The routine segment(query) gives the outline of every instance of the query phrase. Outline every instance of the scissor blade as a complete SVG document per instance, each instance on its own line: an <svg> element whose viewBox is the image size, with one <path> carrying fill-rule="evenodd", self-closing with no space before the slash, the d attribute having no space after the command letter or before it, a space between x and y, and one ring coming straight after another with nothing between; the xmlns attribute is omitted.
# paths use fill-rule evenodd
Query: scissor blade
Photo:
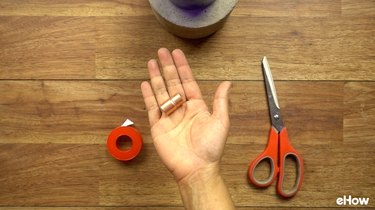
<svg viewBox="0 0 375 210"><path fill-rule="evenodd" d="M276 130L280 132L284 127L283 121L281 116L280 109L277 97L276 90L268 62L266 57L264 57L262 61L262 67L265 80L266 91L267 93L267 98L268 102L271 121L272 125Z"/></svg>
<svg viewBox="0 0 375 210"><path fill-rule="evenodd" d="M267 83L269 84L270 90L267 89L267 93L268 95L271 94L272 94L273 98L274 101L276 106L280 109L277 97L276 90L273 79L272 75L267 58L265 55L262 61L262 64L263 70L265 73L265 78ZM271 91L271 93L268 92L269 91Z"/></svg>

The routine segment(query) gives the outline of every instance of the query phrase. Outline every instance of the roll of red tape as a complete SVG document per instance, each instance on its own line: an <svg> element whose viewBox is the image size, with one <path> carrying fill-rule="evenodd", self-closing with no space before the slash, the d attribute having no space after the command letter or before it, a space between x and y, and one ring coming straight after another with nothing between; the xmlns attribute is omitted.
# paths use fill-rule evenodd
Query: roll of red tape
<svg viewBox="0 0 375 210"><path fill-rule="evenodd" d="M111 132L108 137L107 142L107 146L110 153L113 157L119 160L123 161L127 161L132 159L136 157L139 153L142 147L142 139L141 135L139 131L133 127L129 126L120 126L111 131ZM117 143L117 142L121 136L125 136L129 137L132 142L132 147L128 150L122 150L118 148Z"/></svg>

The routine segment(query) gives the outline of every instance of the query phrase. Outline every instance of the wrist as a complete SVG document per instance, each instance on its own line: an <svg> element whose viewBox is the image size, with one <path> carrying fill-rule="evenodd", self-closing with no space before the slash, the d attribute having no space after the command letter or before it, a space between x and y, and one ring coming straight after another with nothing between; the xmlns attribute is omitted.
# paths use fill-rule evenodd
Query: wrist
<svg viewBox="0 0 375 210"><path fill-rule="evenodd" d="M200 168L183 178L177 181L177 183L180 189L183 188L188 188L193 187L196 185L209 184L220 178L221 180L221 177L218 164L213 163L201 168Z"/></svg>
<svg viewBox="0 0 375 210"><path fill-rule="evenodd" d="M193 210L197 209L202 210L208 209L209 210L213 209L218 210L229 210L234 209L234 206L227 188L220 174L218 164L213 164L206 167L201 168L197 170L191 174L178 181L178 185L180 190L183 202L187 210Z"/></svg>

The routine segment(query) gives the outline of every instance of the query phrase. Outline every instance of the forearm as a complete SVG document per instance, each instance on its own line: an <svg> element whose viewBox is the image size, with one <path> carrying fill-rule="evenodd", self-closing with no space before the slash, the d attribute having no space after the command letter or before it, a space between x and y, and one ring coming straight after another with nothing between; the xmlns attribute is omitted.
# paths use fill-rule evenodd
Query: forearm
<svg viewBox="0 0 375 210"><path fill-rule="evenodd" d="M182 199L187 210L213 210L211 209L220 210L234 210L235 208L230 195L226 186L219 172L218 167L213 166L198 170L191 175L179 181L178 183L182 198Z"/></svg>

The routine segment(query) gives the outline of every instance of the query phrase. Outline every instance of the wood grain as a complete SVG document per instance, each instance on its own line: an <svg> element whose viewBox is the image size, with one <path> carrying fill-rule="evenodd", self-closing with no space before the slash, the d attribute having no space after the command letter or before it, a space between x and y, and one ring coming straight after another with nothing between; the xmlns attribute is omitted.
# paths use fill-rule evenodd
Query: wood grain
<svg viewBox="0 0 375 210"><path fill-rule="evenodd" d="M352 80L375 80L375 71L371 70L374 65L374 26L374 19L360 18L302 18L286 17L270 18L248 17L230 17L224 28L209 38L191 42L177 38L162 29L152 16L128 18L118 17L99 18L97 23L101 26L98 30L97 61L97 78L104 79L114 79L123 78L142 79L147 78L147 72L144 71L147 60L156 56L155 52L159 47L164 46L170 49L181 48L186 53L198 79L205 80L262 80L259 64L261 59L265 54L269 59L275 79L280 80L344 80L348 78ZM133 46L144 46L137 48Z"/></svg>
<svg viewBox="0 0 375 210"><path fill-rule="evenodd" d="M350 82L345 84L345 96L344 100L345 106L344 131L344 137L345 143L350 144L375 144L375 138L374 134L375 128L375 124L373 123L375 120L375 84L371 82L369 83L352 83ZM372 153L374 156L375 152Z"/></svg>
<svg viewBox="0 0 375 210"><path fill-rule="evenodd" d="M97 173L99 169L97 146L93 145L72 145L40 144L36 145L28 144L0 144L0 157L1 165L0 180L1 184L0 191L0 206L23 205L35 206L72 205L98 205L98 177Z"/></svg>
<svg viewBox="0 0 375 210"><path fill-rule="evenodd" d="M1 158L3 171L9 172L2 175L0 199L2 205L36 205L47 206L72 205L89 206L94 205L99 201L99 206L182 206L176 183L160 161L152 145L147 143L139 157L130 163L121 163L111 158L104 145L28 144L1 144L2 153ZM365 145L344 145L340 143L327 145L301 146L297 141L292 142L300 151L304 157L306 174L303 186L297 197L291 203L278 198L275 194L275 185L263 190L256 189L249 184L245 175L249 163L264 147L264 143L260 144L252 143L245 145L228 144L221 164L223 176L228 186L234 201L239 206L268 206L301 207L306 206L313 207L335 207L336 198L343 195L353 195L367 197L374 197L374 184L368 179L375 171L368 163L373 161L372 148ZM352 179L352 174L356 174L356 180Z"/></svg>
<svg viewBox="0 0 375 210"><path fill-rule="evenodd" d="M368 0L359 0L355 1L349 0L342 0L342 15L347 16L365 16L372 17L372 19L375 15L375 1L371 0L367 1Z"/></svg>
<svg viewBox="0 0 375 210"><path fill-rule="evenodd" d="M0 92L4 93L0 99L0 113L2 117L0 124L0 143L50 143L105 144L106 137L112 129L122 124L126 118L131 118L144 136L146 142L151 143L147 114L140 89L140 81L0 81ZM307 144L328 144L342 140L342 107L343 83L311 82L276 82L279 98L283 111L285 123L291 128L289 132L292 138ZM234 82L231 92L231 106L230 110L231 126L229 144L247 144L252 141L259 142L263 144L268 133L269 123L267 104L263 82ZM206 81L199 83L205 98L210 107L212 103L215 90L219 82ZM320 107L327 107L325 110Z"/></svg>
<svg viewBox="0 0 375 210"><path fill-rule="evenodd" d="M88 0L57 0L53 1L37 0L30 1L26 0L20 0L16 2L11 0L2 0L0 4L0 16L138 16L147 14L152 16L152 12L149 8L149 4L147 0L127 1L129 0L94 0L96 1Z"/></svg>
<svg viewBox="0 0 375 210"><path fill-rule="evenodd" d="M153 146L146 112L140 90L140 82L147 79L146 61L156 57L156 50L161 47L180 48L186 53L206 101L211 107L215 89L221 80L231 80L233 84L230 94L230 111L231 127L220 169L236 205L239 210L304 209L312 208L322 210L337 208L336 199L345 195L370 198L370 204L363 209L373 209L375 196L374 167L375 73L375 1L368 0L240 0L223 29L208 38L197 40L180 39L165 31L156 20L146 0L133 1L121 0L58 0L54 1L36 0L1 0L0 8L0 209L51 209L56 210L75 209L184 210L175 181L160 160ZM282 112L292 145L301 153L305 162L305 175L301 191L291 200L280 199L276 194L275 184L266 189L258 189L249 184L246 175L248 165L265 147L270 124L260 64L260 60L264 55L268 57L275 81ZM115 160L108 154L105 143L110 130L120 125L127 118L132 118L144 139L144 148L138 157L132 161L124 163Z"/></svg>
<svg viewBox="0 0 375 210"><path fill-rule="evenodd" d="M336 16L340 15L341 11L341 0L310 0L306 1L284 0L244 0L240 0L236 8L233 13L233 16L240 16L263 17L289 17L293 16L300 17L317 17Z"/></svg>
<svg viewBox="0 0 375 210"><path fill-rule="evenodd" d="M7 79L26 79L30 78L47 79L72 79L85 78L112 79L146 79L145 63L149 59L155 57L155 52L161 45L171 49L178 48L183 49L189 57L193 68L197 70L197 78L203 80L261 80L259 61L264 55L268 55L276 80L345 80L349 78L353 80L374 80L375 74L372 68L374 64L374 19L365 17L343 17L339 18L325 17L298 17L292 16L282 17L258 17L236 16L230 17L224 28L209 38L190 42L175 37L164 30L160 26L152 15L139 16L97 17L42 17L24 18L2 17L0 44L4 46L0 50L0 78ZM22 27L22 30L10 30L15 27Z"/></svg>
<svg viewBox="0 0 375 210"><path fill-rule="evenodd" d="M64 18L48 17L0 17L0 79L46 79L73 78L78 79L95 77L95 39L94 18L76 18L68 17Z"/></svg>
<svg viewBox="0 0 375 210"><path fill-rule="evenodd" d="M25 0L15 2L10 0L3 0L0 5L0 16L136 16L153 15L147 0L130 1L124 0L95 0L97 1L83 0L76 1L70 0L59 0L53 1L33 0L32 2ZM269 0L265 1L257 0L240 0L232 14L234 16L249 16L267 17L290 16L315 17L324 16L336 16L341 14L341 0L314 0L304 1L282 0ZM364 9L373 6L373 3L362 1L360 5L355 9ZM350 1L344 1L346 7L342 7L345 9L355 4Z"/></svg>
<svg viewBox="0 0 375 210"><path fill-rule="evenodd" d="M79 82L63 81L1 81L1 89L8 90L1 104L2 126L1 143L4 151L0 159L4 171L18 176L3 175L3 184L0 188L5 190L0 199L2 205L60 205L64 204L114 206L155 206L182 205L175 182L158 158L151 141L143 102L139 92L139 82L103 81L83 81ZM373 161L372 148L362 144L349 145L343 144L342 135L344 84L340 82L276 82L279 97L292 143L302 154L305 161L306 173L303 187L291 204L275 197L275 186L259 191L248 184L245 174L249 163L265 147L269 125L263 82L235 82L231 93L231 106L230 110L232 125L222 163L222 172L235 202L238 206L313 206L317 207L334 206L335 197L349 193L369 196L374 186L368 183L368 179L374 171L366 162ZM112 159L106 151L105 140L109 130L120 124L126 115L131 115L144 136L145 146L140 156L130 163L124 164ZM199 82L207 102L212 100L216 82ZM86 190L94 195L85 197L90 201L79 199ZM351 174L347 172L358 173L356 181L351 180ZM308 201L312 197L322 201L318 203ZM24 183L25 179L34 173L38 174ZM324 185L318 184L315 180L326 180ZM346 166L346 162L353 162L350 170ZM82 178L91 183L86 185Z"/></svg>
<svg viewBox="0 0 375 210"><path fill-rule="evenodd" d="M56 210L85 210L89 209L98 210L111 210L116 209L135 210L165 210L163 209L170 210L183 210L186 208L182 207L171 207L167 206L159 207L134 207L119 206L115 207L39 207L36 209L49 210L49 209ZM273 210L276 208L271 207L238 207L235 209L244 210ZM34 210L37 208L33 207L6 207L4 208L0 207L1 210L3 209L10 210ZM322 210L333 209L331 208L315 208L314 209L318 210ZM354 209L352 208L348 208L342 207L339 209ZM277 208L283 210L288 209L290 208L285 208L279 207L281 208ZM370 208L363 208L363 207L360 209L372 209Z"/></svg>

